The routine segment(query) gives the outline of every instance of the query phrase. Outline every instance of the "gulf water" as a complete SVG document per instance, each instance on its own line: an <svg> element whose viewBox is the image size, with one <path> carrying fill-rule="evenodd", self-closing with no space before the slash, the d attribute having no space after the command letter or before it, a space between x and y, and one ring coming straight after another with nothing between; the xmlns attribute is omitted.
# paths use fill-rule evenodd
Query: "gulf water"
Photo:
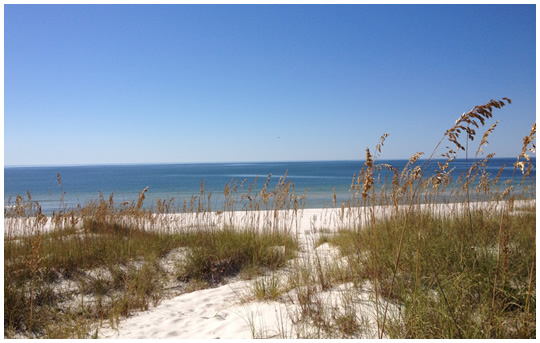
<svg viewBox="0 0 540 343"><path fill-rule="evenodd" d="M211 192L211 208L217 210L223 207L224 191L225 185L236 180L239 184L245 180L244 189L252 182L260 192L269 174L273 175L268 189L272 190L279 178L287 173L287 179L294 183L297 195L306 194L305 208L327 208L333 206L333 191L335 187L338 205L351 198L350 187L353 176L359 172L364 165L364 161L313 161L306 162L213 163L181 164L100 165L80 166L12 167L4 167L4 202L6 206L13 203L17 193L27 198L27 191L31 194L32 200L38 202L46 214L65 206L74 207L98 199L100 191L107 200L113 192L115 203L136 201L140 191L147 187L145 207L153 206L157 199L175 199L176 204L181 204L185 198L190 199L192 195L200 195L201 181L204 186L206 199ZM521 181L521 170L514 171L513 164L516 160L505 158L490 159L486 169L494 178L502 166L506 164L498 183L513 182L518 188ZM457 169L453 171L454 179L469 168L472 161L457 160L451 165ZM377 164L387 163L402 170L409 160L378 160ZM437 163L432 161L426 172L426 177L437 168ZM382 171L380 177L383 182L386 176L391 177L389 171ZM426 161L419 160L416 165L422 165ZM57 173L61 178L61 186L58 182ZM61 204L62 193L64 196Z"/></svg>

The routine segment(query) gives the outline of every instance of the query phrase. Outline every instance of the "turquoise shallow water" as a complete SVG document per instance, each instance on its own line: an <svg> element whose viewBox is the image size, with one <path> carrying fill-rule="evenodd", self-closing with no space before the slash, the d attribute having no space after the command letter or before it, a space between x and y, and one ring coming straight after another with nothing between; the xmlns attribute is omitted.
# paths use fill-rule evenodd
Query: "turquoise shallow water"
<svg viewBox="0 0 540 343"><path fill-rule="evenodd" d="M158 198L165 199L175 198L177 204L181 204L185 198L200 194L201 180L204 185L206 197L212 191L211 204L212 208L218 210L223 206L223 192L225 185L234 180L238 180L239 185L245 179L245 188L251 183L256 183L257 191L262 188L269 174L273 174L268 188L272 189L280 177L287 173L287 178L293 182L298 196L306 191L306 208L332 207L333 190L335 187L338 204L349 199L351 194L349 190L353 176L358 173L365 161L315 161L313 162L279 162L233 163L176 164L121 165L85 166L4 167L4 201L6 206L18 193L26 197L27 191L31 193L32 200L38 201L45 214L59 208L61 195L65 191L64 202L67 206L82 205L88 201L98 199L100 190L107 200L113 191L116 203L136 200L139 192L147 186L145 206L151 206ZM514 176L516 187L521 178L521 172L512 170L515 159L498 158L490 160L486 171L495 176L503 165L507 164L501 175L500 183L510 179ZM466 171L470 163L463 160L456 160L453 165L455 178ZM408 160L397 160L385 161L381 160L376 163L387 163L402 170ZM433 161L426 173L432 173L438 165ZM381 180L390 175L386 170L379 175ZM62 178L62 188L57 183L57 172ZM420 160L417 164L422 165L425 161Z"/></svg>

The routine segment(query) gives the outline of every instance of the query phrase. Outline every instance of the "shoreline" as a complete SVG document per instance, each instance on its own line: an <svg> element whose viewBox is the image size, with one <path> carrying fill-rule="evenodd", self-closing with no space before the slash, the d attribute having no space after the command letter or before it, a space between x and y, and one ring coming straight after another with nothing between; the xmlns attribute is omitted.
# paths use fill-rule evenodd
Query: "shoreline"
<svg viewBox="0 0 540 343"><path fill-rule="evenodd" d="M349 227L358 227L366 224L366 214L372 210L376 218L396 213L396 205L375 205L375 206L340 208L317 208L270 210L242 210L199 212L171 213L160 214L152 213L152 217L145 216L134 222L130 220L130 216L124 216L121 223L127 225L131 224L140 225L142 221L146 221L142 227L146 230L155 230L166 229L169 233L198 225L212 227L228 227L268 229L289 231L293 229L304 230L311 228L334 230ZM12 228L9 233L18 236L22 233L28 233L29 225L43 233L59 228L69 227L68 217L58 226L52 222L52 216L46 216L47 221L42 223L36 223L36 217L14 218L4 218L4 237L7 233L6 228ZM457 214L468 208L466 201L453 203L421 204L397 206L397 213L404 213L410 208L423 211L429 210L439 215ZM499 201L492 201L470 202L471 210L485 209L490 210L499 210L510 201L501 200ZM536 205L536 199L512 201L514 207ZM80 219L74 227L78 229L83 225Z"/></svg>

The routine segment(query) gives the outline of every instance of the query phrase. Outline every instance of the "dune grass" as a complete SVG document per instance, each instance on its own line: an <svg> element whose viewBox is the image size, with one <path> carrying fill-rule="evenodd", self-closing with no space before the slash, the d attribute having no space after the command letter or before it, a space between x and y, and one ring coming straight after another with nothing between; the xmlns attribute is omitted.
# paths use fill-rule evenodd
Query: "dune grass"
<svg viewBox="0 0 540 343"><path fill-rule="evenodd" d="M82 232L70 228L32 236L22 240L5 241L4 295L5 301L5 328L7 333L24 332L40 337L53 338L89 335L85 330L79 330L77 326L89 326L89 322L106 320L112 323L136 310L144 310L158 303L164 296L163 288L170 278L194 285L192 289L216 285L226 278L242 273L254 275L261 268L279 268L294 252L296 245L293 237L280 233L257 233L253 231L228 229L218 230L195 230L177 233L168 233L134 230L118 225L102 226L89 220L82 227ZM175 267L172 275L167 275L159 261L176 248L188 248L185 259ZM67 311L77 324L64 323L81 332L72 332L59 324L63 322ZM277 253L272 249L277 246L286 246L288 255ZM83 299L79 301L78 296L92 298L85 304Z"/></svg>
<svg viewBox="0 0 540 343"><path fill-rule="evenodd" d="M493 100L462 115L446 133L424 165L416 165L420 153L414 155L402 172L389 165L377 165L375 159L388 135L382 135L374 156L367 149L365 166L350 187L357 192L348 203L342 205L342 214L355 218L364 218L355 225L346 225L336 234L324 236L318 244L329 243L335 245L348 262L342 273L350 279L369 281L374 286L378 337L414 338L535 338L535 298L536 220L533 164L528 152L534 152L535 123L530 134L523 139L524 146L513 168L522 171L522 193L515 193L512 185L498 183L500 172L495 176L486 171L486 167L493 154L479 158L497 122L484 133L468 172L452 182L452 166L457 150L467 151L476 134L474 129L483 126L492 115L492 109L504 107L504 102ZM438 168L432 176L423 174L443 142L451 143L441 155L447 161L438 163ZM392 181L376 188L377 172L382 169L390 170L393 174ZM399 316L389 319L388 312L390 302L400 308ZM518 208L514 205L517 199L532 199L524 207ZM378 205L390 209L383 215L377 215ZM459 139L460 133L466 133L466 143ZM440 198L444 194L446 201L441 204ZM480 205L472 200L489 202Z"/></svg>
<svg viewBox="0 0 540 343"><path fill-rule="evenodd" d="M268 270L278 269L296 253L297 245L293 232L285 230L272 213L299 201L289 188L290 184L283 179L273 191L263 190L263 198L257 206L267 209L267 215L252 211L253 218L247 218L242 228L229 226L227 217L218 224L209 219L209 208L200 200L205 194L201 184L201 197L192 197L189 207L181 218L171 219L176 214L166 213L172 208L160 200L153 210L142 209L146 189L141 192L137 201L115 207L113 195L106 202L102 196L99 200L75 209L63 209L55 213L49 223L29 194L27 198L17 197L15 206L5 210L6 224L4 239L4 323L6 337L87 338L97 334L100 325L106 322L114 328L122 317L129 316L133 311L144 310L159 303L164 297L196 289L216 286L238 275L249 278ZM180 258L172 260L166 258L173 252L180 252ZM230 196L236 195L234 187L225 187ZM230 200L224 206L229 210L234 209Z"/></svg>
<svg viewBox="0 0 540 343"><path fill-rule="evenodd" d="M386 329L390 337L411 338L516 338L535 337L535 302L530 300L535 296L534 289L529 289L530 282L535 283L534 267L535 263L535 212L527 211L518 214L505 208L495 211L477 210L472 213L473 227L469 227L468 214L443 216L436 216L430 213L411 213L406 229L403 225L403 218L399 216L383 218L370 228L362 230L343 230L324 240L338 247L343 255L349 259L349 273L376 283L379 295L401 305L401 316L388 323ZM404 229L408 232L399 250L400 232ZM393 282L396 259L399 253L400 265Z"/></svg>

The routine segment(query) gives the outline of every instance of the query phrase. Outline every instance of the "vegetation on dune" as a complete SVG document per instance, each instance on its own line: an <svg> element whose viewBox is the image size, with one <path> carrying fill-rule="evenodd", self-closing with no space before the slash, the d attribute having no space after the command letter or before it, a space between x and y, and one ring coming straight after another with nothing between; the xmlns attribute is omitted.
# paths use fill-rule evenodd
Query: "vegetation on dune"
<svg viewBox="0 0 540 343"><path fill-rule="evenodd" d="M26 199L17 196L15 206L5 208L6 227L4 237L4 251L5 337L18 335L49 338L88 337L96 333L100 324L106 322L115 327L121 317L157 304L165 297L184 292L217 285L236 275L251 277L265 270L279 268L296 253L297 244L293 234L273 214L282 209L290 209L294 215L301 200L294 193L289 182L282 178L274 190L268 190L267 185L258 194L261 198L255 206L266 209L269 214L246 220L243 228L229 227L229 219L223 213L221 222L217 223L209 217L210 209L201 199L206 199L203 184L199 196L191 198L183 217L175 219L171 202L159 201L153 210L146 210L142 207L146 189L141 192L137 201L115 206L113 195L106 201L101 195L98 201L72 209L62 209L54 213L49 224L54 226L54 230L44 230L48 219L42 214L38 203L32 201L30 193ZM229 184L224 188L229 197L224 205L224 210L233 209L234 198L238 193L238 185ZM167 257L172 254L179 255L175 260Z"/></svg>

